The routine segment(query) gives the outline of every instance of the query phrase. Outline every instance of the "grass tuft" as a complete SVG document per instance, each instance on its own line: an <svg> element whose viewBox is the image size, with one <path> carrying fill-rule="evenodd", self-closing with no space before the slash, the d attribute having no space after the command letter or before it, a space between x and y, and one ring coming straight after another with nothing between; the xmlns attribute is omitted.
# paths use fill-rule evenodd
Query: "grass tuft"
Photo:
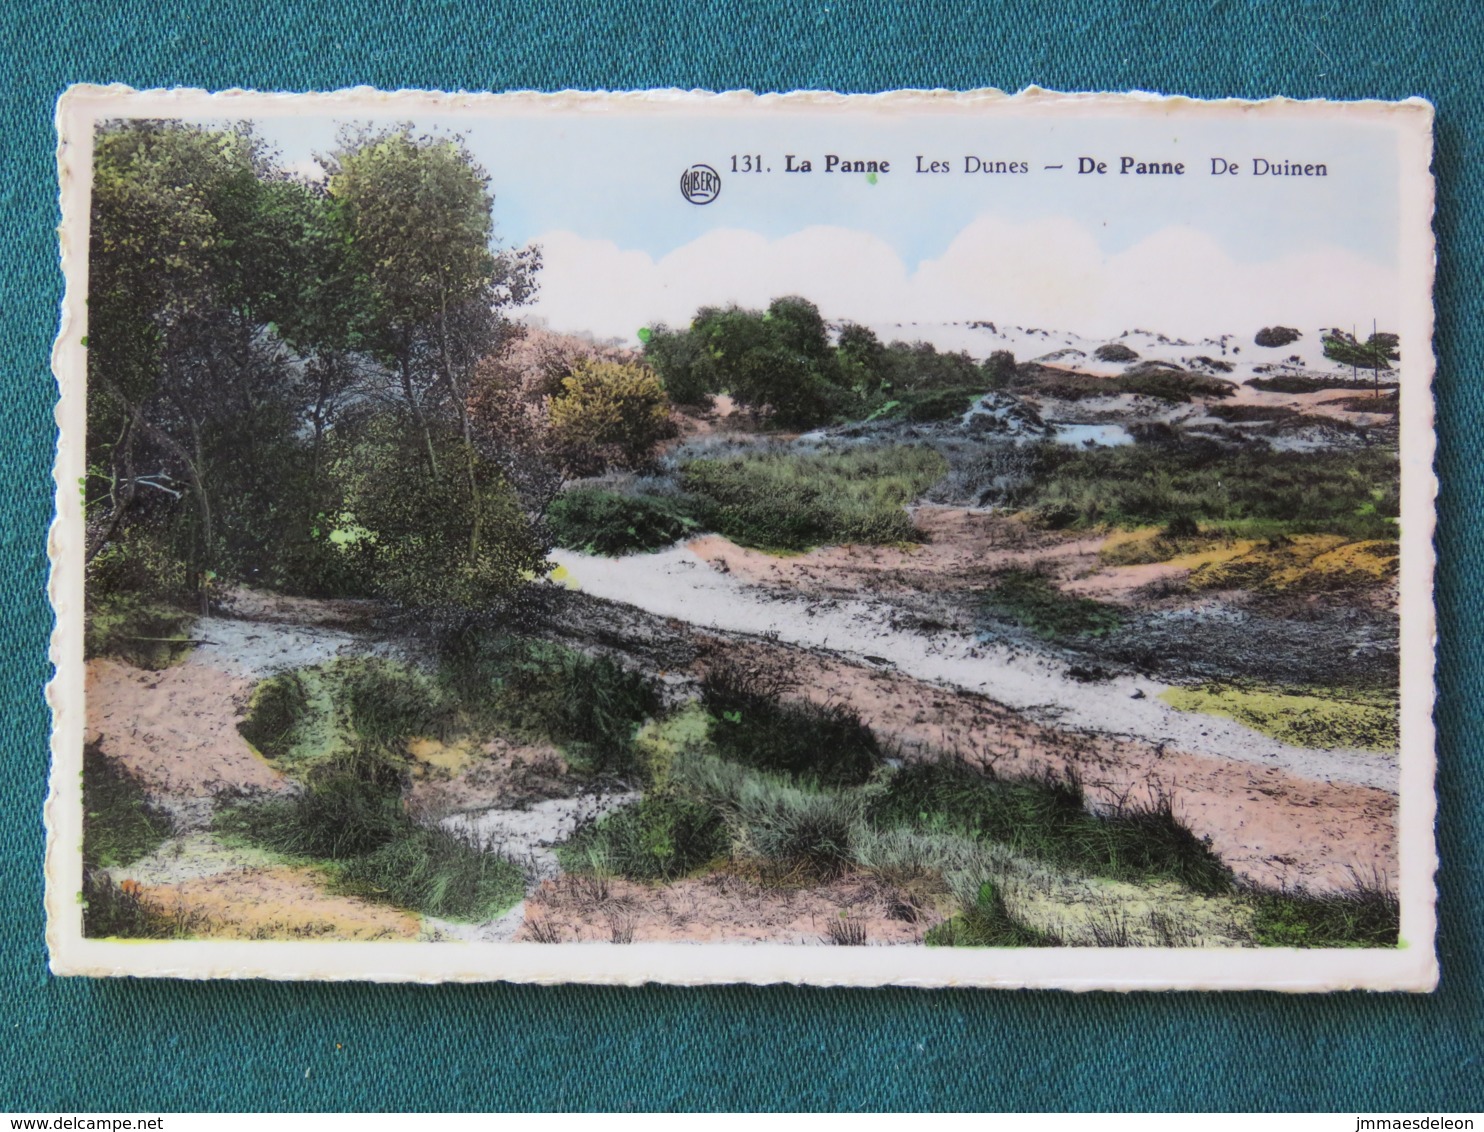
<svg viewBox="0 0 1484 1132"><path fill-rule="evenodd" d="M523 873L513 862L446 830L421 826L406 812L402 798L405 770L399 762L375 747L364 746L317 763L306 775L304 789L293 797L251 801L228 801L217 808L212 829L228 841L239 839L278 853L327 865L337 890L425 914L458 920L486 919L513 905L523 894Z"/></svg>
<svg viewBox="0 0 1484 1132"><path fill-rule="evenodd" d="M1397 896L1383 883L1357 881L1348 891L1314 896L1302 893L1254 893L1255 914L1252 931L1259 946L1307 948L1347 947L1396 947L1399 940L1400 911Z"/></svg>
<svg viewBox="0 0 1484 1132"><path fill-rule="evenodd" d="M641 881L668 881L693 873L727 854L730 846L728 831L718 812L712 807L667 793L651 793L638 802L614 812L581 829L557 850L559 860L569 872L605 872Z"/></svg>
<svg viewBox="0 0 1484 1132"><path fill-rule="evenodd" d="M183 939L202 934L210 923L202 912L179 905L168 910L147 897L139 885L128 880L119 885L105 872L85 867L83 875L83 933L86 938L155 939Z"/></svg>
<svg viewBox="0 0 1484 1132"><path fill-rule="evenodd" d="M1161 795L1144 808L1127 803L1101 815L1089 812L1079 783L1075 779L1001 780L957 760L913 762L896 773L868 812L876 825L937 826L1003 845L1014 853L1087 874L1131 881L1169 877L1199 893L1229 893L1233 884L1232 874L1206 842L1197 838L1176 819L1170 799Z"/></svg>

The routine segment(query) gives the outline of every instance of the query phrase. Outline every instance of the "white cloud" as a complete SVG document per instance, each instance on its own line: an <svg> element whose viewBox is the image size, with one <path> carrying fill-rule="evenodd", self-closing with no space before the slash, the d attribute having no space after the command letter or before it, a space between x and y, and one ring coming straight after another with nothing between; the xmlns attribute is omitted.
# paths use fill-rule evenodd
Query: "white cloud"
<svg viewBox="0 0 1484 1132"><path fill-rule="evenodd" d="M1014 325L1061 329L1099 338L1137 327L1178 335L1249 334L1262 325L1322 326L1395 319L1398 284L1395 273L1345 249L1324 245L1261 262L1237 262L1212 237L1190 228L1167 227L1121 253L1105 255L1088 229L1068 218L1016 224L985 215L963 229L941 256L909 272L889 244L870 233L835 227L813 227L776 239L737 229L715 229L656 261L647 254L558 230L538 239L546 254L540 295L533 312L555 328L631 338L639 327L661 322L685 326L699 305L733 303L757 307L778 295L799 293L817 302L826 317L872 323L935 323L979 319Z"/></svg>

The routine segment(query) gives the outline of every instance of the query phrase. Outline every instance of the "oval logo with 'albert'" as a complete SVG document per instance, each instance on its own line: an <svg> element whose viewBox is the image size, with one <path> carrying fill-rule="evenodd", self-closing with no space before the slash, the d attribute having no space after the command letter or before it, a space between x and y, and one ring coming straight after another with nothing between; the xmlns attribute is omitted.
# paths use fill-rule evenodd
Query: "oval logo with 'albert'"
<svg viewBox="0 0 1484 1132"><path fill-rule="evenodd" d="M681 193L687 201L696 205L705 205L715 200L719 194L721 185L719 174L707 164L696 164L683 171L680 180Z"/></svg>

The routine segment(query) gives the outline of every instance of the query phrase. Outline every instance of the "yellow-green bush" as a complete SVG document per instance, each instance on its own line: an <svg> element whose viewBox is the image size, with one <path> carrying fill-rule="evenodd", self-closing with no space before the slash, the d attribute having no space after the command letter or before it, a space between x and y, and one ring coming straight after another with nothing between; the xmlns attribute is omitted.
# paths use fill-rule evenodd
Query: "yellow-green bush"
<svg viewBox="0 0 1484 1132"><path fill-rule="evenodd" d="M554 437L568 467L577 474L594 474L609 466L636 469L652 461L658 443L674 434L669 401L662 383L650 369L642 365L591 360L579 361L550 402L550 421Z"/></svg>

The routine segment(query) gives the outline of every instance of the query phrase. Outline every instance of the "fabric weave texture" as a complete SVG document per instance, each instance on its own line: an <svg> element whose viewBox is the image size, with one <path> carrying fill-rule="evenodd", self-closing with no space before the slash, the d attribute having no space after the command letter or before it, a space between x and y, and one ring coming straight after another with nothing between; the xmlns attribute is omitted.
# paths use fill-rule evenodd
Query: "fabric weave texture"
<svg viewBox="0 0 1484 1132"><path fill-rule="evenodd" d="M1484 1108L1484 995L1481 991L1484 855L1484 655L1480 649L1484 498L1474 432L1484 421L1484 70L1484 18L1476 6L1421 0L1404 5L1217 0L1067 0L1061 3L658 2L436 3L335 0L312 4L17 0L4 23L0 213L8 242L0 267L0 436L6 437L0 555L3 773L0 810L0 1109L39 1112L304 1109L1089 1109L1437 1111ZM56 248L55 98L72 81L222 88L636 89L645 87L878 90L908 87L1158 91L1208 97L1428 97L1437 104L1440 561L1438 577L1442 988L1434 995L1114 994L766 988L439 987L57 979L47 973L43 933L41 812L48 766L46 528L52 513L55 385L48 369L62 287Z"/></svg>

